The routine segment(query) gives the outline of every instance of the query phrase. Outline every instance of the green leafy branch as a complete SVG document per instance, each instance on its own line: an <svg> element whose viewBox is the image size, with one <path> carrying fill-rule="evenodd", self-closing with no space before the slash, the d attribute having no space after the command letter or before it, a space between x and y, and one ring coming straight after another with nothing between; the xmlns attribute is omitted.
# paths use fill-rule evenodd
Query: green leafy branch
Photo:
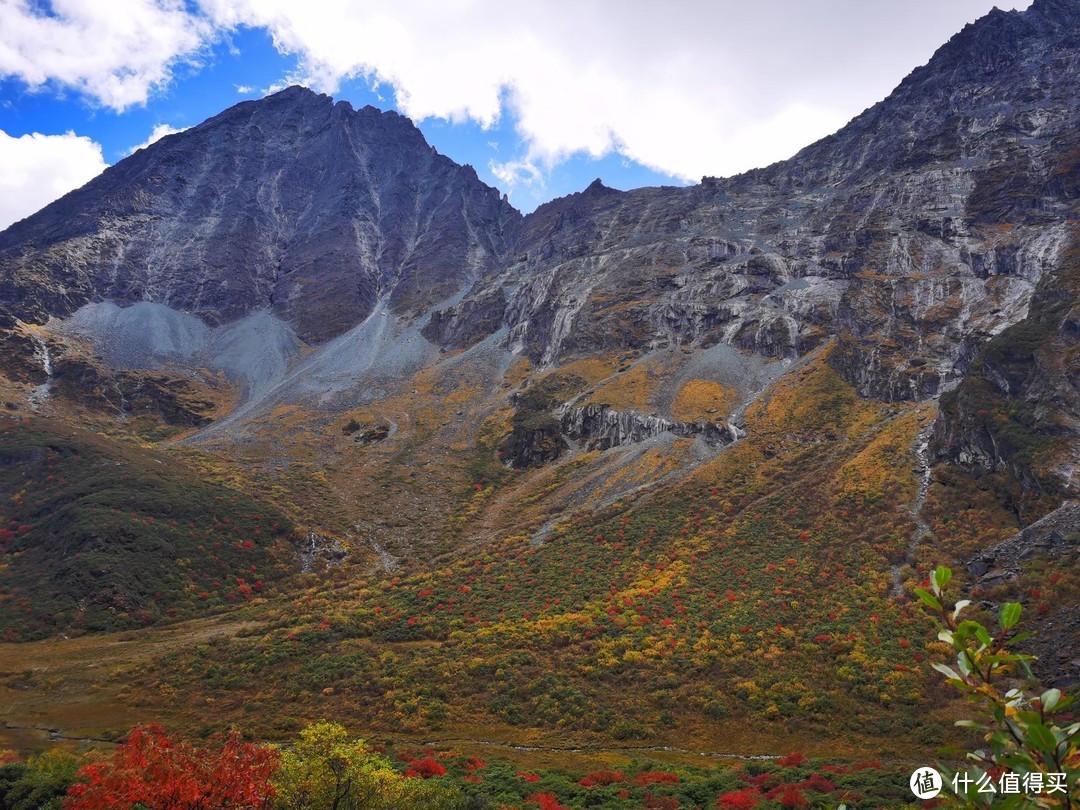
<svg viewBox="0 0 1080 810"><path fill-rule="evenodd" d="M1017 631L1022 609L1020 603L1008 603L1000 607L997 630L993 632L977 621L961 617L972 601L964 599L949 605L945 591L953 575L949 568L940 565L930 577L931 591L917 588L915 592L938 626L938 639L950 646L956 655L955 665L940 663L933 664L958 691L988 707L991 716L986 721L960 720L956 725L982 731L987 747L966 755L975 765L969 770L942 769L966 807L1076 807L1080 802L1080 756L1077 746L1080 723L1061 725L1074 698L1054 688L1041 691L1036 685L1028 663L1035 657L1017 651L1017 646L1032 634ZM1021 789L1005 793L1003 785L1014 776ZM988 783L998 789L991 793L986 787Z"/></svg>

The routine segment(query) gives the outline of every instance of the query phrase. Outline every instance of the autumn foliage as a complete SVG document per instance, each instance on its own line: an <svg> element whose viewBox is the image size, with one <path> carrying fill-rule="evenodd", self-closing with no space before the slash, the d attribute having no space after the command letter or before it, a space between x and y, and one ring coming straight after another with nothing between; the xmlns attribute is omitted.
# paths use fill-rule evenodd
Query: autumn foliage
<svg viewBox="0 0 1080 810"><path fill-rule="evenodd" d="M276 750L241 741L235 732L229 733L217 747L201 748L170 739L159 725L148 725L134 728L125 743L118 747L111 760L84 766L79 773L81 782L71 786L65 810L120 810L137 806L157 810L251 810L268 807L274 791L270 781L278 765L279 755Z"/></svg>
<svg viewBox="0 0 1080 810"><path fill-rule="evenodd" d="M421 778L425 779L442 776L447 773L447 769L437 760L431 757L426 757L419 759L412 760L409 764L409 768L405 773L405 777Z"/></svg>
<svg viewBox="0 0 1080 810"><path fill-rule="evenodd" d="M716 806L725 810L750 810L758 804L761 798L760 794L756 791L752 789L744 789L725 793L718 798Z"/></svg>

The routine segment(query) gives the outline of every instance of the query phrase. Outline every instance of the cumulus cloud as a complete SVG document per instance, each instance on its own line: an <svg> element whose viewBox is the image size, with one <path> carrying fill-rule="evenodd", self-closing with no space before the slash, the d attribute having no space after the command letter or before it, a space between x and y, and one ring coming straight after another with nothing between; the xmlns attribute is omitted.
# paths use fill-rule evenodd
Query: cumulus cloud
<svg viewBox="0 0 1080 810"><path fill-rule="evenodd" d="M96 0L52 0L46 3L23 0L0 0L0 76L15 77L34 89L49 85L77 90L99 104L118 110L146 102L149 92L168 83L176 63L195 58L214 32L205 18L188 12L182 0L124 0L120 2Z"/></svg>
<svg viewBox="0 0 1080 810"><path fill-rule="evenodd" d="M499 162L493 160L489 162L488 166L493 175L502 183L504 188L511 190L520 185L536 188L542 188L544 184L544 172L534 162L527 160L514 160Z"/></svg>
<svg viewBox="0 0 1080 810"><path fill-rule="evenodd" d="M14 137L0 130L0 230L29 215L66 193L83 185L106 168L101 146L90 139L70 132L60 135L45 135L37 133Z"/></svg>
<svg viewBox="0 0 1080 810"><path fill-rule="evenodd" d="M51 15L39 11L45 0L0 0L0 74L15 75L34 87L51 83L76 88L116 110L143 101L153 88L167 82L176 63L196 58L206 43L242 26L267 30L279 52L295 55L298 68L274 87L297 81L331 94L347 79L365 78L373 87L393 87L399 108L417 121L432 117L491 125L509 116L524 146L493 167L507 183L535 183L541 173L574 153L600 157L613 151L671 176L691 180L706 174L726 175L779 160L832 131L889 92L906 73L967 22L989 11L994 0L905 0L904 4L855 0L669 0L661 5L650 0L548 0L528 6L496 0L304 0L125 0L124 4L85 0L51 0Z"/></svg>
<svg viewBox="0 0 1080 810"><path fill-rule="evenodd" d="M130 149L124 154L129 155L133 154L140 149L144 148L154 143L167 135L175 134L183 131L188 128L177 128L167 124L159 124L154 127L146 140Z"/></svg>
<svg viewBox="0 0 1080 810"><path fill-rule="evenodd" d="M678 178L695 179L704 174L726 175L781 159L836 129L886 93L960 26L990 10L990 0L909 0L901 10L893 4L850 0L725 2L628 0L548 0L522 13L520 6L495 0L361 2L310 0L301 7L291 0L199 0L205 13L220 29L246 25L267 28L279 50L299 57L295 79L325 92L334 92L343 79L360 77L395 88L399 107L412 118L472 119L486 126L511 113L527 152L492 168L505 183L535 181L535 167L549 167L576 152L598 157L613 151Z"/></svg>

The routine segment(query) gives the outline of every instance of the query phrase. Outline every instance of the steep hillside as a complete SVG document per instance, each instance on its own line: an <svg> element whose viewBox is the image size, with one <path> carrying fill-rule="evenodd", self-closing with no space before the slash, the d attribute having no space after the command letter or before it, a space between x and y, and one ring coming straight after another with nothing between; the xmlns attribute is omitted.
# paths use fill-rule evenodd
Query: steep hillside
<svg viewBox="0 0 1080 810"><path fill-rule="evenodd" d="M0 420L0 622L6 642L57 634L138 627L163 620L204 615L271 593L298 570L292 545L292 525L280 512L234 490L204 481L197 473L160 454L47 420Z"/></svg>

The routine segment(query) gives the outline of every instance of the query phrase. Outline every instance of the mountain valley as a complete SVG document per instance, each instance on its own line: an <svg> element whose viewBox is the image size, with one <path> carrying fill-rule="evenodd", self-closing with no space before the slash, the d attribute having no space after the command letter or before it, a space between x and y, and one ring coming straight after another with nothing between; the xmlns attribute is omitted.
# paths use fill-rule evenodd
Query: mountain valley
<svg viewBox="0 0 1080 810"><path fill-rule="evenodd" d="M1 749L56 728L64 737L122 740L131 724L150 721L198 738L234 723L259 740L286 740L310 722L329 717L370 739L576 773L649 756L673 766L710 768L719 755L777 757L795 751L833 760L920 764L944 744L971 745L975 735L952 726L965 707L931 667L947 653L914 594L940 563L952 567L974 608L989 616L1007 601L1021 602L1036 674L1046 686L1074 687L1080 677L1080 309L1080 9L1073 0L1036 0L1026 12L994 11L954 36L887 98L789 160L731 178L704 177L697 185L616 191L599 181L524 216L473 171L436 152L407 118L290 86L137 151L87 184L0 233L0 664Z"/></svg>

